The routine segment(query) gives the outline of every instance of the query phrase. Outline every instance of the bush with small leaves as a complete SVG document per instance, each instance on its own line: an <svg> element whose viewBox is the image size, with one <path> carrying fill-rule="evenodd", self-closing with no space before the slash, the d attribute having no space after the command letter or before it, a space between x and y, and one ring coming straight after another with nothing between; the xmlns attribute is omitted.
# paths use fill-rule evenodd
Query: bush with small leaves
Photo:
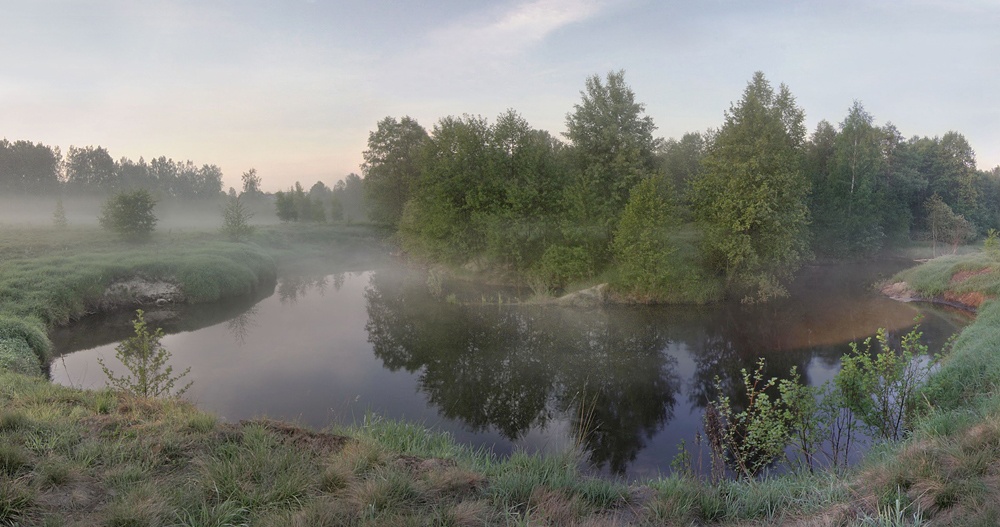
<svg viewBox="0 0 1000 527"><path fill-rule="evenodd" d="M191 372L189 368L179 375L173 377L173 367L167 364L172 355L160 344L164 333L160 327L151 333L146 324L143 310L136 310L137 319L132 320L135 334L122 342L115 348L117 359L128 369L129 375L116 376L100 357L98 361L111 387L117 390L144 397L180 396L191 386L190 382L182 388L174 392L175 383Z"/></svg>
<svg viewBox="0 0 1000 527"><path fill-rule="evenodd" d="M109 198L102 206L102 211L99 221L102 227L118 234L127 240L143 240L148 239L154 230L157 220L153 212L156 201L150 192L143 189L132 191L123 191Z"/></svg>

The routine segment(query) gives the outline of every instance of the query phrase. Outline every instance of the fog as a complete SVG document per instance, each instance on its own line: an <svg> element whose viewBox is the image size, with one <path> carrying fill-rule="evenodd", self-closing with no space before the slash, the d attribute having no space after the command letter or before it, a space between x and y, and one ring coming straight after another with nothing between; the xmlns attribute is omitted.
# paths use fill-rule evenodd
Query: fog
<svg viewBox="0 0 1000 527"><path fill-rule="evenodd" d="M158 201L153 211L157 219L156 230L185 229L214 229L222 226L222 211L227 198L221 197L217 199L166 199ZM21 195L0 195L0 225L39 226L50 226L54 224L54 216L60 196L54 195L30 196ZM101 206L107 198L103 196L62 196L62 201L69 227L98 226ZM270 198L253 201L247 200L246 205L253 214L252 223L257 225L274 224L279 222Z"/></svg>

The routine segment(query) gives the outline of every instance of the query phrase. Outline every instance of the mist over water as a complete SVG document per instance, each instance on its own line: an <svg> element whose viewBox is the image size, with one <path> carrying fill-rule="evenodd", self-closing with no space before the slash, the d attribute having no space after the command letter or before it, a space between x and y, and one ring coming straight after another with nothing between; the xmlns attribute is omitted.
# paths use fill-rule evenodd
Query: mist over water
<svg viewBox="0 0 1000 527"><path fill-rule="evenodd" d="M318 428L360 422L367 411L448 431L460 442L506 455L517 448L550 453L582 443L592 469L629 478L666 473L681 441L693 446L705 405L713 395L716 375L729 396L738 398L739 369L766 357L768 376L784 376L793 365L811 385L831 379L851 341L873 334L879 326L905 332L919 313L932 351L965 322L959 315L931 307L893 302L872 292L866 285L905 266L899 262L808 267L792 287L793 298L762 306L614 306L588 310L513 303L521 291L446 282L440 292L428 285L426 274L389 267L360 272L281 277L273 290L259 296L211 306L182 306L148 312L169 333L163 341L178 372L190 366L194 384L187 396L201 407L232 421L265 415ZM96 358L115 364L113 345L130 334L129 313L93 318L52 334L60 357L53 362L50 375L57 382L91 389L105 384Z"/></svg>

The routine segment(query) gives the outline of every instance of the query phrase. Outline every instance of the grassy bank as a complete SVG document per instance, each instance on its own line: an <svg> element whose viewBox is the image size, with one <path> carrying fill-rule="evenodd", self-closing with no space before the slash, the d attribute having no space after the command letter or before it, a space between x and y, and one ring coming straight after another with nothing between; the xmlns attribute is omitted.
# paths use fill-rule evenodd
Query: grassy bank
<svg viewBox="0 0 1000 527"><path fill-rule="evenodd" d="M862 500L871 503L887 503L897 500L909 511L931 519L938 525L1000 525L1000 371L1000 302L995 300L1000 290L1000 259L978 252L961 255L940 257L898 274L893 281L904 281L921 297L959 303L978 308L977 319L958 336L950 353L944 357L940 368L921 389L916 410L919 419L909 439L881 457L872 460L870 467L861 473L856 488Z"/></svg>
<svg viewBox="0 0 1000 527"><path fill-rule="evenodd" d="M183 301L194 303L216 301L222 298L248 294L261 285L275 279L276 271L274 258L259 246L227 242L215 233L196 232L182 233L157 233L149 243L129 244L95 228L58 229L47 227L0 228L0 366L25 373L39 373L39 365L49 361L50 347L46 334L48 329L107 307L109 303L122 308L131 307L137 300L132 292L124 290L114 299L105 294L111 285L136 278L146 281L167 283L179 288Z"/></svg>

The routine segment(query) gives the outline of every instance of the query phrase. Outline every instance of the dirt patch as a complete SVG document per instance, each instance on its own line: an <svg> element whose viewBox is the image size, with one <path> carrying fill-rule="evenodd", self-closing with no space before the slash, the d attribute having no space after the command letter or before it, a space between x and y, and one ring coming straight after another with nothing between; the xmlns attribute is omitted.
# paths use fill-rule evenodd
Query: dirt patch
<svg viewBox="0 0 1000 527"><path fill-rule="evenodd" d="M972 271L967 270L959 271L952 276L950 280L950 285L955 285L965 281L972 277L991 273L992 269L988 267L985 267L980 269Z"/></svg>
<svg viewBox="0 0 1000 527"><path fill-rule="evenodd" d="M139 276L116 281L107 287L102 296L88 304L88 311L95 312L107 312L146 305L155 305L160 306L175 303L185 302L185 296L178 285L165 280L154 280Z"/></svg>
<svg viewBox="0 0 1000 527"><path fill-rule="evenodd" d="M925 300L909 286L907 282L896 282L887 284L881 287L881 293L894 300L906 302Z"/></svg>
<svg viewBox="0 0 1000 527"><path fill-rule="evenodd" d="M114 496L109 492L100 481L89 477L82 477L76 480L51 488L46 489L36 495L35 501L38 507L45 510L56 510L68 512L70 516L85 516L103 508L108 500Z"/></svg>
<svg viewBox="0 0 1000 527"><path fill-rule="evenodd" d="M605 304L608 296L608 284L600 284L593 287L570 293L558 298L553 302L557 305L567 307L587 308L598 307Z"/></svg>
<svg viewBox="0 0 1000 527"><path fill-rule="evenodd" d="M980 292L976 291L961 293L949 290L944 293L943 298L945 302L953 305L957 304L961 307L969 308L976 311L989 297Z"/></svg>
<svg viewBox="0 0 1000 527"><path fill-rule="evenodd" d="M254 425L262 427L278 435L285 443L301 449L306 449L321 455L340 451L347 442L352 441L348 437L325 433L315 432L286 423L265 419L240 421L240 426Z"/></svg>

